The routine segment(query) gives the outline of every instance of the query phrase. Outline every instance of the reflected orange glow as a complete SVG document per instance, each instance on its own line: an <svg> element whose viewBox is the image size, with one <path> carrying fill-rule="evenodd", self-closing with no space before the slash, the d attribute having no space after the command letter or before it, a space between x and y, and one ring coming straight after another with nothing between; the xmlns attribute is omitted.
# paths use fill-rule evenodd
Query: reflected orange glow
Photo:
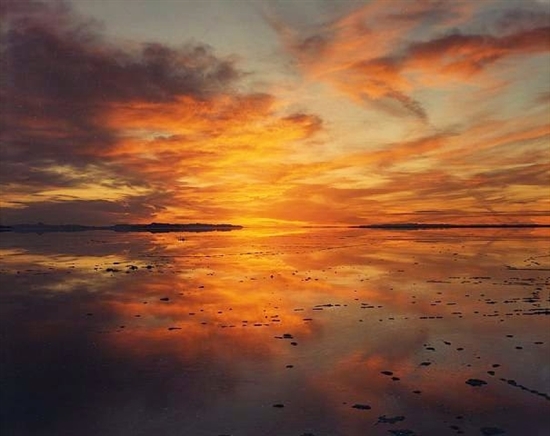
<svg viewBox="0 0 550 436"><path fill-rule="evenodd" d="M29 299L22 313L13 305L6 313L7 323L26 324L14 330L28 342L53 344L70 340L66 335L76 335L80 344L93 344L94 354L123 365L129 376L141 378L152 371L171 380L168 396L185 385L201 401L192 380L203 386L227 386L229 402L243 394L266 408L279 401L318 417L321 409L351 435L364 434L366 420L352 406L357 403L371 406L373 416L406 415L409 427L441 429L436 405L443 403L451 415L497 414L509 429L516 424L495 412L507 406L536 423L545 390L538 371L525 372L525 367L536 368L543 361L549 342L545 306L548 296L548 229L513 230L380 231L356 229L263 229L199 234L120 234L107 232L45 235L14 234L5 242L0 256L7 261L1 272L8 294L23 285L32 299L57 310L37 311ZM413 412L420 407L435 414L429 423ZM465 381L479 378L488 385L477 389ZM522 391L507 382L510 378L525 387Z"/></svg>

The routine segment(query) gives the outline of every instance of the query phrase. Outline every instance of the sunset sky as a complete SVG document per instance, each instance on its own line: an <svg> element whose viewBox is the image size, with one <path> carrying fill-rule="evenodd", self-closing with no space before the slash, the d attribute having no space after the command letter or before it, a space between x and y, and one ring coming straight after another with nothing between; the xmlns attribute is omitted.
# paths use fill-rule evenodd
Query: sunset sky
<svg viewBox="0 0 550 436"><path fill-rule="evenodd" d="M98 224L126 222L202 222L253 225L279 224L336 225L399 222L499 223L528 222L550 223L550 1L546 0L340 0L155 0L83 0L61 1L8 0L1 3L0 128L1 224L32 222Z"/></svg>

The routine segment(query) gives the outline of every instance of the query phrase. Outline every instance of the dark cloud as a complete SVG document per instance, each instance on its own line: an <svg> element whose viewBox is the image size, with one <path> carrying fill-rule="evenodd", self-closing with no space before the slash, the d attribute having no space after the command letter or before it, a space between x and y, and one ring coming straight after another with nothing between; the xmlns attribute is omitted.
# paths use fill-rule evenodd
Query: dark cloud
<svg viewBox="0 0 550 436"><path fill-rule="evenodd" d="M389 90L386 95L388 98L392 99L401 103L403 107L423 121L427 121L428 119L427 114L424 108L420 102L401 92L394 90Z"/></svg>
<svg viewBox="0 0 550 436"><path fill-rule="evenodd" d="M134 195L122 200L86 200L68 196L59 197L57 201L36 201L27 204L21 203L18 208L3 207L0 213L0 221L8 223L34 223L38 221L49 223L96 225L108 223L123 222L129 222L152 221L157 213L165 209L165 205L171 202L171 197L169 193L162 193L156 192L149 195Z"/></svg>
<svg viewBox="0 0 550 436"><path fill-rule="evenodd" d="M159 213L175 218L190 215L213 220L222 219L218 212L227 216L230 204L221 208L215 204L228 190L213 189L225 175L225 167L233 165L230 155L249 154L258 147L266 152L288 138L308 137L322 128L322 122L317 116L300 113L286 117L275 113L275 96L262 93L241 93L235 86L243 75L237 68L232 57L219 58L209 46L189 43L176 48L153 42L133 43L104 39L100 23L79 16L63 1L23 1L3 4L1 11L2 27L0 93L5 103L0 121L1 188L6 195L0 219L6 223L37 221L50 222L79 222L91 224L110 224L114 222L154 220Z"/></svg>
<svg viewBox="0 0 550 436"><path fill-rule="evenodd" d="M326 49L330 47L330 39L325 35L317 34L305 38L301 41L297 41L295 49L300 52L304 56L313 56L315 57L323 54Z"/></svg>
<svg viewBox="0 0 550 436"><path fill-rule="evenodd" d="M8 75L6 92L34 98L50 99L71 104L83 104L130 101L136 99L140 101L169 101L180 95L190 95L196 97L205 97L224 88L239 76L231 61L217 58L207 45L187 45L177 50L157 43L149 43L129 48L122 48L107 43L102 39L97 25L92 22L79 19L65 8L56 12L63 18L46 22L42 19L37 19L34 14L10 13L9 8L4 18L7 23L3 37L3 52Z"/></svg>
<svg viewBox="0 0 550 436"><path fill-rule="evenodd" d="M0 182L5 193L16 185L20 194L39 194L41 189L70 187L77 183L91 182L101 173L109 175L124 184L151 187L146 179L103 157L118 144L120 132L105 122L105 117L114 106L138 103L168 103L185 97L200 101L206 101L231 90L231 86L241 75L231 60L216 57L210 47L199 44L188 44L176 49L155 43L129 45L109 43L102 37L100 25L96 22L80 17L64 2L27 1L4 1L0 10L1 28L0 95L4 103L1 107L0 128L0 153L2 157ZM125 212L128 207L105 201L69 203L36 203L25 209L3 209L2 220L21 219L25 216L43 216L59 222L59 217L81 221L91 216L98 218ZM151 209L147 202L143 207L138 205L140 198L136 197L137 210L131 211L139 216L148 215ZM84 211L79 220L73 209L77 204ZM160 192L158 201L167 199ZM59 171L60 166L70 170Z"/></svg>
<svg viewBox="0 0 550 436"><path fill-rule="evenodd" d="M2 171L0 174L0 182L6 185L9 183L18 184L26 187L29 192L33 192L40 187L44 188L53 186L58 187L69 187L74 185L75 177L60 173L56 173L47 168L30 167L27 163L23 162L12 161L1 162Z"/></svg>
<svg viewBox="0 0 550 436"><path fill-rule="evenodd" d="M519 9L521 8L507 10L503 11L495 21L494 26L495 32L498 34L505 34L514 33L547 26L550 24L550 9L540 4L535 7L528 9Z"/></svg>
<svg viewBox="0 0 550 436"><path fill-rule="evenodd" d="M406 3L400 1L394 2L393 5L398 11L388 13L385 19L391 22L409 22L418 25L430 25L443 23L460 17L460 12L456 6L451 5L446 1L421 1Z"/></svg>
<svg viewBox="0 0 550 436"><path fill-rule="evenodd" d="M201 45L189 45L176 49L153 43L127 48L119 48L102 40L97 27L89 22L80 20L66 8L49 8L45 3L29 2L7 10L3 17L2 52L2 95L10 104L2 118L2 131L16 153L32 150L35 156L57 156L61 150L70 150L72 154L82 155L87 150L108 147L114 140L112 131L101 126L101 116L108 105L135 101L156 102L174 101L177 97L186 96L203 99L225 88L240 76L231 61L217 58L209 47ZM37 10L48 12L49 20L35 14Z"/></svg>
<svg viewBox="0 0 550 436"><path fill-rule="evenodd" d="M434 70L451 74L465 75L478 72L502 58L509 56L537 52L550 51L550 26L546 26L527 30L523 30L509 35L499 37L483 34L472 35L457 33L424 42L412 44L402 58L402 66L415 66L415 62L429 63Z"/></svg>

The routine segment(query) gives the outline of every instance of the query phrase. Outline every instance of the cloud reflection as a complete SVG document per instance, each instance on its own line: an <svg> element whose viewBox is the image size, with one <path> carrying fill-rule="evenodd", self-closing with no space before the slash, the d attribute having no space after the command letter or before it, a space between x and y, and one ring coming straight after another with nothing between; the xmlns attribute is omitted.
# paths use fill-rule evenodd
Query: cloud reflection
<svg viewBox="0 0 550 436"><path fill-rule="evenodd" d="M544 372L524 373L524 365L535 368L546 350L532 343L544 338L544 317L514 315L529 312L548 291L542 269L547 265L541 230L501 234L472 233L466 242L459 232L366 232L362 230L323 231L273 235L243 231L232 234L194 234L181 241L174 235L59 234L55 237L15 234L3 240L2 299L3 345L3 422L9 432L31 434L135 434L135 424L144 435L160 423L167 432L180 427L192 433L263 429L269 434L325 429L363 435L366 428L380 435L387 429L375 425L377 415L407 415L407 427L439 432L452 415L468 415L465 429L500 423L514 429L516 425L494 411L505 403L530 422L534 432L539 426L543 398L527 393L519 399L507 384L485 373L497 362L504 367L498 374L544 391ZM490 385L474 392L463 382L472 377L489 379ZM241 404L245 409L259 412L244 430ZM371 404L373 411L362 415L350 407L355 403ZM415 418L419 402L431 411L422 421ZM285 415L272 415L272 403L286 403ZM479 410L493 417L491 423L481 418ZM519 361L506 354L523 353ZM399 381L381 373L390 370ZM518 339L506 338L505 332L512 332ZM526 350L513 349L520 342Z"/></svg>

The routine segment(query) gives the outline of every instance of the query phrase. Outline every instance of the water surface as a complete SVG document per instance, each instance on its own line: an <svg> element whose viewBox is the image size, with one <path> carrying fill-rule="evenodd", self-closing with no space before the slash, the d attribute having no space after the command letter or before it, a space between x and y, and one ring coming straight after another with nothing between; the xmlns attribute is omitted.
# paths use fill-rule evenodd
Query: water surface
<svg viewBox="0 0 550 436"><path fill-rule="evenodd" d="M107 436L306 435L326 436L393 435L546 435L550 425L550 250L548 229L394 231L350 229L244 230L229 232L161 234L97 232L36 234L1 234L0 309L2 343L0 363L1 435Z"/></svg>

